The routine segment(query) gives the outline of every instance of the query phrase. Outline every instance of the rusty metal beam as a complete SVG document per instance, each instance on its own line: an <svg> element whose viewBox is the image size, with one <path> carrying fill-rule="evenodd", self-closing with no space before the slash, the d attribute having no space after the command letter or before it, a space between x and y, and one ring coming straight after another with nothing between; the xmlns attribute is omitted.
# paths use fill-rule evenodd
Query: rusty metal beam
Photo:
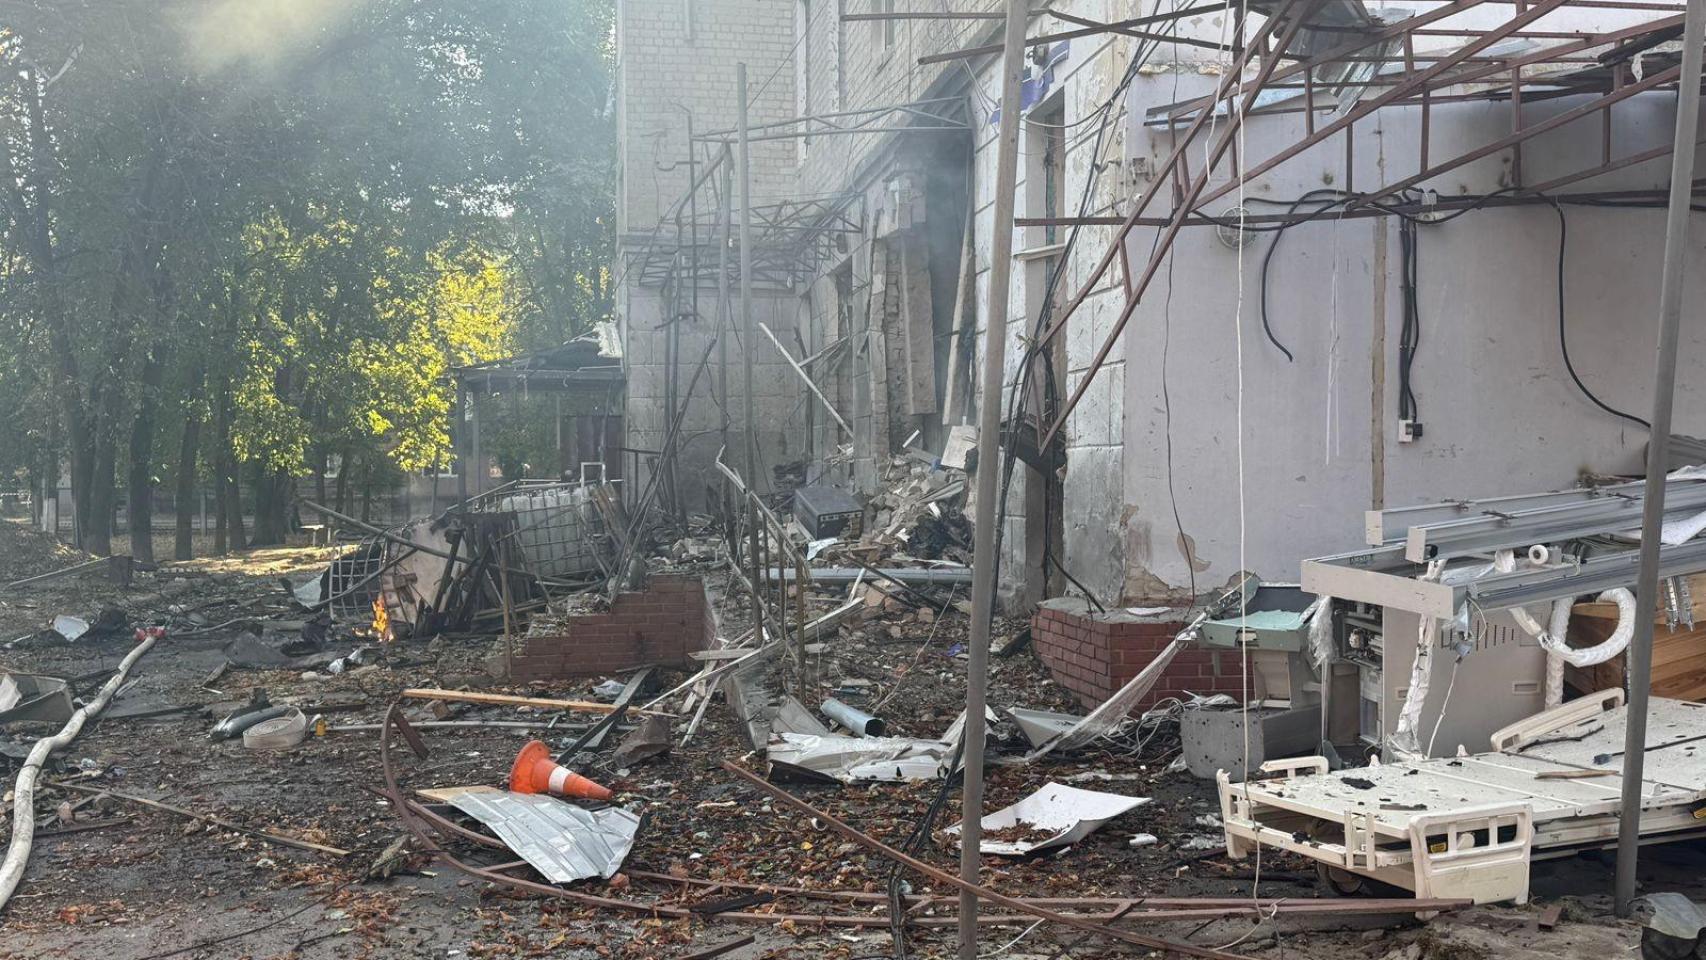
<svg viewBox="0 0 1706 960"><path fill-rule="evenodd" d="M1093 27L1087 27L1028 38L1024 44L1028 47L1129 29L1155 23L1165 22L1193 16L1226 12L1226 4L1209 3L1190 7L1180 10L1111 22ZM1003 47L997 43L948 52L928 55L918 58L917 62L922 65L972 58L1000 53Z"/></svg>
<svg viewBox="0 0 1706 960"><path fill-rule="evenodd" d="M1680 67L1674 67L1625 86L1595 101L1555 115L1497 140L1456 156L1363 196L1358 202L1370 203L1417 185L1429 179L1476 160L1518 145L1539 135L1596 112L1608 104L1617 102L1675 80L1680 74Z"/></svg>
<svg viewBox="0 0 1706 960"><path fill-rule="evenodd" d="M1333 133L1389 105L1406 102L1415 85L1399 84L1377 97L1362 103L1354 110L1271 157L1246 173L1243 181L1254 179L1300 154ZM1680 17L1666 18L1568 43L1508 60L1509 65L1522 66L1542 62L1550 55L1570 53L1665 29L1682 21ZM1416 80L1426 85L1437 79L1445 86L1457 85L1485 78L1503 72L1505 67L1487 66L1443 76L1456 62L1447 60L1416 76ZM1481 39L1458 50L1459 57L1469 57L1504 37L1504 33L1513 23L1527 22L1558 7L1565 0L1546 0L1498 28L1489 32ZM1203 203L1209 203L1238 188L1238 181L1216 189L1203 198ZM1446 98L1435 97L1435 103Z"/></svg>
<svg viewBox="0 0 1706 960"><path fill-rule="evenodd" d="M1211 948L1134 933L1058 912L996 891L984 885L970 883L956 876L917 859L856 829L826 812L818 809L731 761L724 761L722 767L781 803L803 814L816 818L851 841L936 881L1000 906L1088 933L1100 935L1132 945L1161 951L1219 960L1249 960L1238 955Z"/></svg>
<svg viewBox="0 0 1706 960"><path fill-rule="evenodd" d="M1060 311L1058 319L1044 331L1034 349L1038 349L1060 331L1071 315L1095 290L1122 247L1132 227L1146 210L1158 191L1153 187L1141 193L1133 209L1082 286ZM1279 26L1282 14L1301 11L1287 27L1286 41L1276 45L1275 50L1282 51L1320 0L1285 0L1284 5L1268 18L1223 75L1216 100L1233 96L1230 91L1256 51L1260 48ZM1184 166L1191 142L1213 115L1213 110L1198 111L1182 134L1177 136L1170 156L1155 168L1170 173L1176 187L1186 179L1192 179ZM1258 78L1270 77L1278 67L1278 57L1268 57L1263 63ZM1181 210L1189 209L1192 200L1180 194L1175 197L1175 206ZM1253 90L1247 94L1243 110L1248 110L1257 92ZM1146 281L1131 285L1134 296L1140 296ZM1471 5L1483 0L1458 0ZM1209 171L1217 159L1217 155L1209 161ZM1222 136L1221 144L1228 143L1228 136ZM1236 124L1227 133L1236 133Z"/></svg>
<svg viewBox="0 0 1706 960"><path fill-rule="evenodd" d="M1533 194L1541 194L1548 193L1561 187L1652 160L1668 156L1673 152L1673 144L1666 144L1603 163L1593 168L1556 178L1528 188L1523 192ZM1697 148L1706 141L1696 141Z"/></svg>
<svg viewBox="0 0 1706 960"><path fill-rule="evenodd" d="M1532 6L1427 69L1419 71L1401 83L1304 137L1298 144L1244 172L1230 184L1203 198L1209 177L1230 136L1236 134L1241 116L1274 72L1272 60L1258 74L1239 114L1229 118L1226 134L1211 151L1207 168L1199 175L1151 254L1149 262L1117 319L1080 381L1040 440L1039 448L1048 449L1085 393L1117 343L1148 286L1167 255L1185 217L1199 202L1207 203L1339 131L1451 70L1459 59L1473 56L1503 39L1506 34L1517 31L1563 5L1566 0L1540 0ZM1070 309L1038 340L1045 342L1062 329L1070 316ZM1197 120L1212 115L1212 110L1198 111ZM1127 230L1122 230L1117 242L1123 243ZM1141 214L1142 206L1134 209L1134 214Z"/></svg>
<svg viewBox="0 0 1706 960"><path fill-rule="evenodd" d="M1456 0L1444 6L1385 26L1311 58L1295 62L1278 70L1270 77L1269 81L1285 80L1311 68L1340 61L1345 57L1372 46L1400 37L1417 28L1458 14L1482 5L1501 2L1503 0ZM1211 97L1199 97L1166 106L1170 118L1180 118L1207 108L1227 98L1226 94L1219 92ZM1237 92L1246 93L1255 87L1255 80L1250 80L1240 85Z"/></svg>

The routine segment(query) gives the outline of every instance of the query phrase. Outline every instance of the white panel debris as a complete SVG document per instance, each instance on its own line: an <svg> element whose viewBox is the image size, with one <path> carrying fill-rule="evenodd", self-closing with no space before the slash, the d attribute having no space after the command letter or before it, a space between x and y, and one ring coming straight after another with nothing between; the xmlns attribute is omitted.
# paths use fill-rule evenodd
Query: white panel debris
<svg viewBox="0 0 1706 960"><path fill-rule="evenodd" d="M983 817L981 821L983 837L978 847L982 853L1005 856L1023 856L1031 853L1074 844L1110 821L1152 801L1147 797L1135 797L1081 789L1055 782L1051 782L1019 802ZM962 826L955 824L944 832L958 836ZM1003 833L1019 835L1004 838Z"/></svg>
<svg viewBox="0 0 1706 960"><path fill-rule="evenodd" d="M900 781L934 779L940 777L953 752L952 742L906 738L857 738L837 735L821 736L780 733L770 741L767 751L772 773L792 773L814 778L827 778L845 783L860 781Z"/></svg>

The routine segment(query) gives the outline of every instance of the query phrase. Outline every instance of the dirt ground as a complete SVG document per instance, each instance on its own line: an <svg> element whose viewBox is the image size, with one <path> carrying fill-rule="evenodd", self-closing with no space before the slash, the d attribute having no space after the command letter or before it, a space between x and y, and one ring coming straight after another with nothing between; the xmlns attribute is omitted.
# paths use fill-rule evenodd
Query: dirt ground
<svg viewBox="0 0 1706 960"><path fill-rule="evenodd" d="M336 725L377 723L399 690L429 685L584 698L601 678L534 689L506 688L479 669L492 637L427 637L390 644L380 665L338 675L292 669L230 671L210 681L238 629L226 620L299 621L305 617L280 587L279 577L318 570L326 551L296 546L213 561L165 564L122 588L95 575L0 593L0 668L69 677L113 667L134 643L129 632L71 643L40 636L55 614L121 608L129 625L168 623L168 637L138 664L135 684L55 760L44 780L150 797L246 826L352 851L344 858L306 851L111 798L60 811L90 794L56 786L39 793L33 813L40 825L28 873L0 926L0 959L53 957L152 960L165 957L338 958L379 957L676 957L754 933L756 941L725 956L827 960L894 956L888 927L661 919L514 892L416 856L390 879L365 881L366 869L405 832L373 788L382 783L375 734L335 731L288 752L260 752L208 738L211 727L258 687ZM720 701L688 745L624 771L601 753L581 771L618 791L618 802L648 815L622 885L592 880L574 889L623 900L690 905L743 893L741 882L882 893L890 864L770 800L719 767L730 758L763 771ZM1000 754L988 777L990 808L1012 802L1051 780L1154 799L1071 848L1025 860L985 858L983 882L1009 894L1035 896L1249 896L1305 898L1323 895L1308 863L1278 856L1235 863L1218 848L1192 848L1191 838L1216 835L1213 785L1166 769L1174 748L1163 734L1136 755L1099 751L1025 767ZM1127 928L1256 957L1437 960L1632 956L1640 931L1610 918L1611 860L1596 854L1536 865L1530 905L1478 908L1432 919L1333 916L1276 921L1239 909L1205 924L1124 923ZM965 619L951 610L933 622L910 614L867 623L828 640L813 666L825 694L856 689L888 719L893 735L939 735L963 701ZM400 761L405 788L501 783L528 731L509 729L426 730L430 759ZM790 791L888 843L903 843L938 789L929 783L833 787L789 785ZM1023 922L984 931L982 955L1015 958L1142 956L1145 950ZM991 664L992 704L1065 709L1071 702L1028 650ZM74 563L77 555L11 522L0 523L0 583ZM1650 847L1643 872L1650 888L1706 894L1698 846ZM493 707L462 709L461 719L528 719L552 746L567 745L579 729L545 727L560 715ZM748 909L886 918L886 907L782 900ZM907 944L913 957L953 956L952 926L913 926ZM920 856L952 872L958 850L938 835ZM720 889L636 877L643 873L731 884ZM906 877L914 894L952 894L924 877ZM724 631L739 629L739 604L721 601ZM1537 923L1548 905L1562 905L1562 923L1546 931ZM24 746L46 731L25 726L8 732ZM355 640L334 638L326 656L349 652ZM192 707L181 714L127 718L166 707ZM1130 846L1138 832L1157 836L1155 845ZM926 923L947 919L940 909L919 912Z"/></svg>

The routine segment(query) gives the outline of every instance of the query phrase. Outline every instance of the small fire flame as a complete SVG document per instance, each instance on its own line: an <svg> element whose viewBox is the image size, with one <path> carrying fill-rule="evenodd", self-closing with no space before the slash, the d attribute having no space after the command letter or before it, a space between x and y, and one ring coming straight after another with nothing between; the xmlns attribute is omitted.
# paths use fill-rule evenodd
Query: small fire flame
<svg viewBox="0 0 1706 960"><path fill-rule="evenodd" d="M388 642L391 638L389 628L389 618L387 610L381 598L377 598L372 602L373 618L370 628L372 635L376 638Z"/></svg>

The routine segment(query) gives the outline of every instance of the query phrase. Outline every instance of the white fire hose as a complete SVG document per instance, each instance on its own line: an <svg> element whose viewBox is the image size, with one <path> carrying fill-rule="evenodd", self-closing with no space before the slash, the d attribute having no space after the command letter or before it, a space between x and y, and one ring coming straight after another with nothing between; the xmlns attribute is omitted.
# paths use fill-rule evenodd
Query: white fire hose
<svg viewBox="0 0 1706 960"><path fill-rule="evenodd" d="M4 861L0 863L0 909L4 908L21 881L28 863L34 836L35 818L33 803L36 784L43 765L53 751L70 743L77 737L87 720L100 714L117 690L125 681L133 665L155 645L159 637L150 634L124 657L115 674L89 703L75 712L59 733L40 740L34 745L19 773L14 787L12 836Z"/></svg>
<svg viewBox="0 0 1706 960"><path fill-rule="evenodd" d="M1566 639L1574 598L1564 598L1553 602L1549 624L1544 627L1523 606L1509 608L1513 619L1526 633L1535 638L1548 653L1545 693L1545 707L1552 708L1562 703L1565 664L1583 667L1600 664L1624 652L1633 634L1636 614L1636 602L1632 592L1623 588L1616 588L1599 593L1600 602L1616 602L1620 611L1617 626L1606 640L1592 647L1571 648ZM1514 554L1509 550L1496 553L1494 568L1500 572L1515 570ZM1546 548L1538 547L1529 551L1530 561L1543 562L1546 558Z"/></svg>

